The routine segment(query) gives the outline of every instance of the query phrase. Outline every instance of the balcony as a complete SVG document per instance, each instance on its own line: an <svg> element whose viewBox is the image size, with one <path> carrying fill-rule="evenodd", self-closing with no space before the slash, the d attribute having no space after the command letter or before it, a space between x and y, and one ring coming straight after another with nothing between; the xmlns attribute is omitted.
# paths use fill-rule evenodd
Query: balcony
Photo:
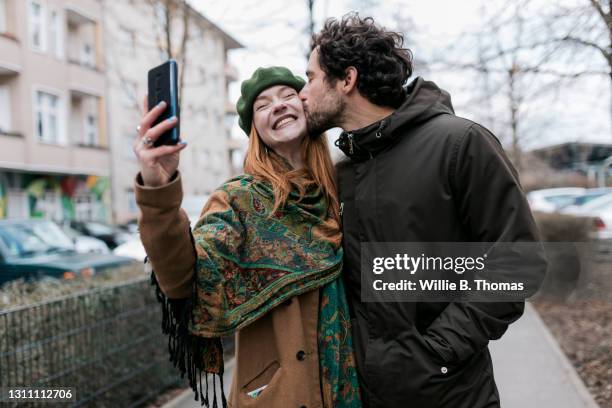
<svg viewBox="0 0 612 408"><path fill-rule="evenodd" d="M96 16L100 16L102 13L102 8L98 1L92 0L69 0L66 4L66 15L69 23L77 24L96 23Z"/></svg>
<svg viewBox="0 0 612 408"><path fill-rule="evenodd" d="M110 155L107 149L94 149L76 146L66 146L37 143L31 146L28 163L23 167L33 171L40 171L73 174L91 174L95 175L108 176L110 165Z"/></svg>
<svg viewBox="0 0 612 408"><path fill-rule="evenodd" d="M3 147L0 150L0 167L18 168L25 162L27 147L25 139L21 133L13 131L6 131L0 130L0 145Z"/></svg>
<svg viewBox="0 0 612 408"><path fill-rule="evenodd" d="M105 75L101 72L84 66L79 63L70 61L68 65L68 85L71 92L84 95L103 96L105 91Z"/></svg>
<svg viewBox="0 0 612 408"><path fill-rule="evenodd" d="M17 75L22 69L20 46L19 42L9 34L3 32L0 36L0 50L2 50L0 57L0 76L7 75Z"/></svg>
<svg viewBox="0 0 612 408"><path fill-rule="evenodd" d="M101 38L102 34L100 25L96 18L96 13L99 14L100 8L94 3L85 8L88 2L79 2L79 5L69 3L66 7L67 57L68 62L73 66L79 66L85 70L102 71L103 60Z"/></svg>

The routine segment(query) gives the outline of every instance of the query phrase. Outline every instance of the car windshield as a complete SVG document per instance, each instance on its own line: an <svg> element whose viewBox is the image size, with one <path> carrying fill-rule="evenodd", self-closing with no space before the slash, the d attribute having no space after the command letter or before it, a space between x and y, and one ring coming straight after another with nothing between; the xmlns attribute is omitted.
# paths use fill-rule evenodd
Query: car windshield
<svg viewBox="0 0 612 408"><path fill-rule="evenodd" d="M557 196L552 196L544 197L545 200L553 204L559 208L573 204L576 198L576 195L555 195Z"/></svg>
<svg viewBox="0 0 612 408"><path fill-rule="evenodd" d="M610 191L603 191L599 192L595 192L586 194L582 196L576 198L574 204L580 206L590 202L594 200L607 194L610 194Z"/></svg>
<svg viewBox="0 0 612 408"><path fill-rule="evenodd" d="M8 256L18 258L58 252L73 251L74 247L71 241L56 225L51 222L33 222L35 223L11 224L0 226L0 240L2 244L8 252Z"/></svg>

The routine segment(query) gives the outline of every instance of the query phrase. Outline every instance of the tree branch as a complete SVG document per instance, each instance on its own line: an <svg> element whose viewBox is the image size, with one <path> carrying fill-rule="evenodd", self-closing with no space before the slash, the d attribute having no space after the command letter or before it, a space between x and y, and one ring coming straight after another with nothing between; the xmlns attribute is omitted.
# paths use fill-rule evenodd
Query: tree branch
<svg viewBox="0 0 612 408"><path fill-rule="evenodd" d="M610 15L605 12L602 7L597 1L598 0L589 0L589 1L591 5L597 12L606 24L609 31L612 27L611 26L611 20Z"/></svg>

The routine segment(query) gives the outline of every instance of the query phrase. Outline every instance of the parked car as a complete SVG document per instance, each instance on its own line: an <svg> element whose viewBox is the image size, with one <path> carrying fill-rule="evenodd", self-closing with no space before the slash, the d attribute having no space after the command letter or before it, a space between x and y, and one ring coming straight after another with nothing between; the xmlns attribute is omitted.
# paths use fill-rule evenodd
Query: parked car
<svg viewBox="0 0 612 408"><path fill-rule="evenodd" d="M0 285L11 280L22 278L29 280L47 276L55 277L61 279L71 279L77 276L90 276L105 269L117 267L131 263L131 259L110 254L81 254L76 251L74 244L58 225L50 221L42 220L0 220Z"/></svg>
<svg viewBox="0 0 612 408"><path fill-rule="evenodd" d="M108 247L105 242L99 239L85 235L72 228L67 224L59 224L60 227L72 241L75 246L75 250L79 253L109 253L110 251Z"/></svg>
<svg viewBox="0 0 612 408"><path fill-rule="evenodd" d="M131 235L138 234L138 224L137 220L132 220L118 226L120 229L126 232Z"/></svg>
<svg viewBox="0 0 612 408"><path fill-rule="evenodd" d="M146 253L139 236L135 236L128 241L116 247L112 252L116 255L130 258L142 262L146 258Z"/></svg>
<svg viewBox="0 0 612 408"><path fill-rule="evenodd" d="M580 207L566 210L566 212L572 215L588 217L594 218L597 230L595 238L602 240L612 240L612 193L608 193L592 200Z"/></svg>
<svg viewBox="0 0 612 408"><path fill-rule="evenodd" d="M571 214L577 211L579 212L582 207L587 204L600 197L604 196L608 194L612 194L612 188L588 188L583 195L577 196L574 200L573 204L567 206L560 209L561 213Z"/></svg>
<svg viewBox="0 0 612 408"><path fill-rule="evenodd" d="M131 238L130 234L123 231L116 227L98 222L90 221L71 221L70 226L82 234L96 238L104 241L111 250L123 243L129 241Z"/></svg>
<svg viewBox="0 0 612 408"><path fill-rule="evenodd" d="M586 188L572 187L567 188L554 188L530 191L527 195L527 198L531 208L534 211L548 212L549 213L558 211L566 206L574 204L576 198L585 194Z"/></svg>
<svg viewBox="0 0 612 408"><path fill-rule="evenodd" d="M210 197L207 195L198 195L196 196L192 196L184 197L181 206L187 214L192 228L194 227L198 220L202 209ZM143 261L146 255L146 253L139 236L135 236L128 241L120 245L113 250L113 253L117 255L129 257L136 260Z"/></svg>

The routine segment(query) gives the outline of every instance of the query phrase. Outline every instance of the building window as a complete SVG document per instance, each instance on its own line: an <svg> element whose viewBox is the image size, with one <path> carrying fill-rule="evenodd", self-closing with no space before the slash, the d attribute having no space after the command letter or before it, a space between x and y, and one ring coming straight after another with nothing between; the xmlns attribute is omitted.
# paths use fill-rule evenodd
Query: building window
<svg viewBox="0 0 612 408"><path fill-rule="evenodd" d="M12 130L11 115L10 90L9 85L0 85L0 133L7 132Z"/></svg>
<svg viewBox="0 0 612 408"><path fill-rule="evenodd" d="M0 33L6 32L7 30L7 1L5 0L0 0Z"/></svg>
<svg viewBox="0 0 612 408"><path fill-rule="evenodd" d="M56 95L41 91L37 91L35 104L36 134L39 141L48 143L59 144L62 140L60 132L60 98Z"/></svg>
<svg viewBox="0 0 612 408"><path fill-rule="evenodd" d="M82 50L81 61L83 65L88 67L95 68L95 60L94 49L92 45L88 43L84 43L82 47Z"/></svg>
<svg viewBox="0 0 612 408"><path fill-rule="evenodd" d="M46 191L42 197L36 201L35 212L36 213L44 218L58 221L62 219L62 210L60 193L53 191Z"/></svg>
<svg viewBox="0 0 612 408"><path fill-rule="evenodd" d="M61 15L55 10L51 12L50 21L50 50L55 56L59 58L63 58L63 51L64 53L63 44L63 27Z"/></svg>
<svg viewBox="0 0 612 408"><path fill-rule="evenodd" d="M95 201L91 194L78 194L74 196L75 215L75 219L79 221L90 221L94 219Z"/></svg>
<svg viewBox="0 0 612 408"><path fill-rule="evenodd" d="M85 137L84 144L91 146L98 146L99 144L98 129L98 125L96 116L92 114L87 114L85 121Z"/></svg>
<svg viewBox="0 0 612 408"><path fill-rule="evenodd" d="M29 23L30 27L30 34L31 44L34 49L41 51L45 51L46 47L46 40L44 22L44 11L40 3L36 1L31 1L30 4Z"/></svg>

